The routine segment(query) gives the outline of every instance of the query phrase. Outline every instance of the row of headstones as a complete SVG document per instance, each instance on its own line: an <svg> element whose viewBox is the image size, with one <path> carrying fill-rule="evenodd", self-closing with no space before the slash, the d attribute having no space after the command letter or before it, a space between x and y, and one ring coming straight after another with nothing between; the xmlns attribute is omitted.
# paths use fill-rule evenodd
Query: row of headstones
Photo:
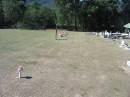
<svg viewBox="0 0 130 97"><path fill-rule="evenodd" d="M106 30L102 32L94 32L96 36L99 36L103 38L109 38L112 34L112 32L109 32ZM115 32L118 33L120 32Z"/></svg>
<svg viewBox="0 0 130 97"><path fill-rule="evenodd" d="M103 38L107 38L114 39L118 39L120 35L121 36L129 36L127 37L120 37L121 38L130 38L130 32L129 34L125 33L115 32L116 33L110 32L109 32L106 30L102 32L94 32L96 36L99 36Z"/></svg>
<svg viewBox="0 0 130 97"><path fill-rule="evenodd" d="M112 34L112 32L108 32L107 29L105 32L101 32L99 33L95 32L97 37L98 36L99 36L103 38L110 38ZM121 39L119 46L125 49L126 49L130 50L130 46L129 46L127 41L123 39ZM121 34L118 32L116 32L116 34Z"/></svg>

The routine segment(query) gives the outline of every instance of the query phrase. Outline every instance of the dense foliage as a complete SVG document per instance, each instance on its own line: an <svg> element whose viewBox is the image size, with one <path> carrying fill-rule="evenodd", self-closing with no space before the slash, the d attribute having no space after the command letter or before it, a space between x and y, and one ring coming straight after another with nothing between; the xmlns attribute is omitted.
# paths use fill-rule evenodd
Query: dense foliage
<svg viewBox="0 0 130 97"><path fill-rule="evenodd" d="M28 0L0 0L0 27L3 28L7 28L11 27L16 28L21 28L38 29L43 29L49 27L54 27L55 25L55 15L53 10L49 8L44 6L38 2L30 2L30 4Z"/></svg>
<svg viewBox="0 0 130 97"><path fill-rule="evenodd" d="M28 5L25 12L23 19L24 27L32 29L42 29L50 27L54 27L55 25L55 20L54 22L55 16L54 12L50 9L41 5L37 3L33 3L33 4Z"/></svg>
<svg viewBox="0 0 130 97"><path fill-rule="evenodd" d="M105 29L113 31L116 30L122 30L124 24L129 22L130 18L130 1L128 0L55 0L56 4L59 8L61 14L60 17L61 16L58 21L61 25L72 25L74 26L76 30L82 30L87 31L85 30L94 31L98 31L105 30ZM58 14L56 15L59 16Z"/></svg>
<svg viewBox="0 0 130 97"><path fill-rule="evenodd" d="M12 28L10 27L19 28L39 29L49 28L50 27L55 27L56 24L61 26L63 27L70 28L74 30L91 31L97 31L108 30L115 31L120 30L120 32L123 28L123 25L129 22L130 18L130 1L128 0L0 0L0 28ZM55 6L52 7L52 5L54 1L55 1ZM47 5L50 4L50 6L44 6Z"/></svg>

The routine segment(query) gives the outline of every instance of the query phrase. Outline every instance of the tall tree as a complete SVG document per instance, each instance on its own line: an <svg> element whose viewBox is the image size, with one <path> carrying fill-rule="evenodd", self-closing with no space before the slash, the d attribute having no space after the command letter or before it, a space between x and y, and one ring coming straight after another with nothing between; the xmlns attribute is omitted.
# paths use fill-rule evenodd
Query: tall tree
<svg viewBox="0 0 130 97"><path fill-rule="evenodd" d="M70 26L74 25L77 30L77 19L78 13L77 15L78 11L77 13L78 9L79 0L55 0L56 4L58 7L60 11L61 15L60 20L60 24L62 25L66 25Z"/></svg>
<svg viewBox="0 0 130 97"><path fill-rule="evenodd" d="M118 18L119 14L117 9L118 9L117 3L118 5L118 0L70 0L72 1L68 0L55 0L57 5L58 5L61 12L63 16L62 15L63 20L69 23L68 21L75 20L70 23L73 24L74 24L76 28L79 27L85 30L93 30L110 29L114 29L116 25Z"/></svg>
<svg viewBox="0 0 130 97"><path fill-rule="evenodd" d="M54 20L55 16L54 12L50 9L46 7L45 7L40 4L36 2L32 2L34 3L29 4L26 9L24 17L23 21L24 19L24 24L26 28L33 29L41 29L44 28L42 29L49 27L53 27L55 25L55 21Z"/></svg>
<svg viewBox="0 0 130 97"><path fill-rule="evenodd" d="M121 0L122 2L123 13L122 18L124 21L124 23L126 23L130 22L130 1L128 0Z"/></svg>
<svg viewBox="0 0 130 97"><path fill-rule="evenodd" d="M3 11L3 7L2 3L3 5L2 0L0 0L0 28L3 28L4 22L4 18Z"/></svg>
<svg viewBox="0 0 130 97"><path fill-rule="evenodd" d="M4 22L5 26L9 27L10 26L16 23L17 23L17 21L21 18L21 14L22 12L20 4L20 0L3 0L2 4L4 17Z"/></svg>

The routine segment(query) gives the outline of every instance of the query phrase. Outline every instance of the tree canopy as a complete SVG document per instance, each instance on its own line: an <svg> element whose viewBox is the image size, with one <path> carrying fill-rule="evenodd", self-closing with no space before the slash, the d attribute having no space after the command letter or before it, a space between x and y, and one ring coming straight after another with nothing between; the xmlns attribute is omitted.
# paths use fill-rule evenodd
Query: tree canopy
<svg viewBox="0 0 130 97"><path fill-rule="evenodd" d="M42 2L42 0L37 0L40 2L36 2L36 0L0 0L0 28L7 28L11 27L18 28L40 29L42 29L50 27L55 27L56 24L58 24L69 29L70 27L72 30L91 31L96 31L109 30L113 31L118 30L122 30L124 24L128 23L130 19L130 1L128 0L55 0L51 2L56 2L55 3L54 5L49 5L52 7L47 6L43 6L46 1ZM50 0L48 1L50 2L52 1Z"/></svg>
<svg viewBox="0 0 130 97"><path fill-rule="evenodd" d="M104 30L106 29L111 30L115 30L120 29L121 25L122 26L120 22L121 22L120 19L124 17L121 17L122 11L120 11L120 9L123 10L123 6L126 7L126 5L128 6L128 4L127 4L122 6L118 0L70 0L55 0L56 4L57 4L62 15L61 14L62 18L61 21L62 24L67 23L65 24L74 25L76 29L77 28L81 30L97 30L95 31L100 30ZM124 8L125 9L126 11L126 8ZM127 10L129 10L128 8ZM123 4L123 1L122 2Z"/></svg>

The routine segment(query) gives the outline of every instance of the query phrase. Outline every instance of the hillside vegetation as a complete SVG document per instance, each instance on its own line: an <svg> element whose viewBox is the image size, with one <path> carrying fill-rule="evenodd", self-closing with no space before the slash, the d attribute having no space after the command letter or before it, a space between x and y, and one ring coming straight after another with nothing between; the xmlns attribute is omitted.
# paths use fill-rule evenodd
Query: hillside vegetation
<svg viewBox="0 0 130 97"><path fill-rule="evenodd" d="M0 3L0 28L20 28L33 29L37 29L54 28L56 24L62 26L60 27L73 30L88 31L101 31L105 30L114 31L123 31L123 25L124 25L130 21L130 4L129 0L53 0L5 0L1 0Z"/></svg>

